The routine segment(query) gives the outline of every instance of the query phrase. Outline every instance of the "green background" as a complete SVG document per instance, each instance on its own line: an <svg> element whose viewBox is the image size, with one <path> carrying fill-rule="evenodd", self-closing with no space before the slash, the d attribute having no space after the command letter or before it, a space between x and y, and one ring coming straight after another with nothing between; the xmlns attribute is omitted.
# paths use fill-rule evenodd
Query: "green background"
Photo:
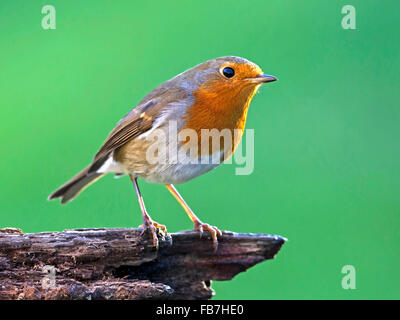
<svg viewBox="0 0 400 320"><path fill-rule="evenodd" d="M0 227L17 227L26 232L52 231L80 227L135 227L141 223L141 215L133 188L127 177L116 180L110 175L90 187L73 202L63 206L57 201L47 202L48 194L88 164L111 129L143 96L160 83L205 60L226 55L243 56L260 65L266 73L278 76L280 81L262 87L250 107L247 128L255 129L255 170L251 176L235 176L234 165L225 165L178 188L200 218L223 229L244 232L279 234L290 239L274 260L263 263L227 282L213 282L217 299L273 299L288 298L345 299L400 298L399 250L400 240L400 170L399 160L400 80L399 1L294 1L284 0L152 1L4 1L0 2L0 182ZM141 187L149 212L156 221L166 224L171 232L193 228L190 220L164 187L142 182ZM341 26L341 7L347 4L353 4L357 11L357 30L344 30ZM57 21L56 30L41 29L42 5L55 5ZM341 288L342 267L349 264L356 268L356 290L345 290Z"/></svg>

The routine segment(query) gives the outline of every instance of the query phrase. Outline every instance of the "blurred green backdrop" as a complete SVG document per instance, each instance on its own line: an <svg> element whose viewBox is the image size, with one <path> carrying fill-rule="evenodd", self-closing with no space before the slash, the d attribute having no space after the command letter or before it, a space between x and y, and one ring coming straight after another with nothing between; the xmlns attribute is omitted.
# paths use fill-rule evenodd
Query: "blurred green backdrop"
<svg viewBox="0 0 400 320"><path fill-rule="evenodd" d="M353 0L357 15L357 30L343 30L341 8L350 1L305 1L301 3L287 0L150 1L8 1L0 2L0 153L0 227L18 227L29 233L79 227L135 227L141 223L139 207L132 186L126 177L116 180L108 176L87 189L73 202L63 206L57 201L47 202L48 194L88 164L116 122L147 93L160 83L205 60L226 55L243 56L259 64L265 72L279 77L280 81L262 88L251 105L246 128L255 128L255 170L251 176L234 176L234 165L225 165L178 188L197 214L206 222L234 231L279 234L290 239L275 259L259 265L229 282L213 282L217 299L255 299L306 298L327 299L400 298L399 250L400 240L400 175L399 168L400 80L399 1ZM141 186L149 212L155 220L166 224L171 232L193 227L185 213L164 187L142 182ZM342 266L352 264L357 270L357 290L345 290L341 288ZM56 7L56 30L43 30L41 9L46 3Z"/></svg>

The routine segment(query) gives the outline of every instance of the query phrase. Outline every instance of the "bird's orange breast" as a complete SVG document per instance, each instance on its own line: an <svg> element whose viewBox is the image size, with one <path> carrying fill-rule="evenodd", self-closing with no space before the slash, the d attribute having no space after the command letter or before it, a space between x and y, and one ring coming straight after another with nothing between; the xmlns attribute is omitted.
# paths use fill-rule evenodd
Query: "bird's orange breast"
<svg viewBox="0 0 400 320"><path fill-rule="evenodd" d="M222 160L225 160L232 155L241 139L245 126L247 115L249 105L258 87L243 85L237 85L233 87L227 85L214 83L211 91L210 86L205 85L192 92L194 99L193 105L189 107L184 117L185 123L184 129L192 129L196 131L198 138L198 150L202 150L202 155L206 154L211 155L213 152L210 140L207 150L203 150L205 146L201 144L202 138L202 129L207 129L209 130L216 129L220 131L227 129L231 132L232 141L230 150L224 155ZM222 140L220 146L220 152L224 149L224 143Z"/></svg>

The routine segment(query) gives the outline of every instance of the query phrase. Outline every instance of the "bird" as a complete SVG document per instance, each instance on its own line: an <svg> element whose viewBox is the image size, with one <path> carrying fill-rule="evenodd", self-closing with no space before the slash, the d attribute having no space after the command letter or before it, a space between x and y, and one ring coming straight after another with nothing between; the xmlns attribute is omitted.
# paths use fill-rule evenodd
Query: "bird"
<svg viewBox="0 0 400 320"><path fill-rule="evenodd" d="M158 223L151 218L145 206L138 182L138 178L151 183L164 184L187 213L201 237L204 231L209 231L215 250L222 232L216 227L202 222L187 204L174 185L184 183L210 171L229 158L235 151L243 135L250 103L261 85L278 80L275 76L265 74L258 65L244 58L235 56L226 56L209 60L183 72L163 83L149 93L127 114L121 119L110 133L90 164L70 180L49 195L48 200L60 198L62 204L72 200L88 186L109 173L119 176L128 175L133 184L138 200L143 219L142 230L150 232L154 246L158 247L157 230L167 234L166 226ZM221 143L210 146L205 135L205 130L216 130L231 133L231 137ZM149 150L154 148L155 140L158 140L158 148L153 154L154 158L164 155L164 161L154 161L149 155ZM184 139L177 139L178 134L185 131L190 134ZM185 156L178 159L175 155L170 155L170 149L175 149L176 153ZM187 152L198 149L191 154ZM153 138L157 132L157 139ZM164 139L159 138L164 134ZM190 136L194 138L190 142Z"/></svg>

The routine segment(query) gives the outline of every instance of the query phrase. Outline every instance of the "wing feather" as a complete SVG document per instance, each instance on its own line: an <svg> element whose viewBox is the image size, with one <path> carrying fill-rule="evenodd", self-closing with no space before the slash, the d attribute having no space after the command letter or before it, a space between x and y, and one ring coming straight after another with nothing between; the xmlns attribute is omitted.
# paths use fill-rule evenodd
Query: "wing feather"
<svg viewBox="0 0 400 320"><path fill-rule="evenodd" d="M128 142L144 133L152 128L154 121L161 115L164 108L170 103L187 97L187 93L183 89L169 88L164 88L158 87L142 100L137 107L133 109L118 123L116 127L109 135L95 156L93 161L88 171L90 173L97 171L114 151L123 146Z"/></svg>

